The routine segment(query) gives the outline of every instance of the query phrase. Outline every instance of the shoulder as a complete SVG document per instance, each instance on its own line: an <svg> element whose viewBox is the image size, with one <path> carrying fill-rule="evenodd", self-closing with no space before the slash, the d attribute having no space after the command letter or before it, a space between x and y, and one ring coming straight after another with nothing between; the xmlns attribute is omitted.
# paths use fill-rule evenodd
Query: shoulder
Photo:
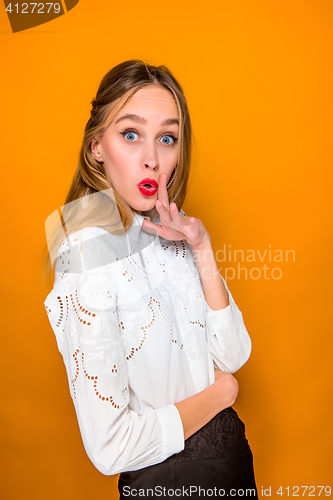
<svg viewBox="0 0 333 500"><path fill-rule="evenodd" d="M56 264L56 270L59 272L64 272L63 265L72 267L77 266L80 262L86 270L106 265L116 260L116 250L119 237L100 227L93 226L81 229L71 234L64 239L57 253Z"/></svg>
<svg viewBox="0 0 333 500"><path fill-rule="evenodd" d="M99 277L104 274L110 276L112 273L112 265L117 259L117 235L110 233L103 228L102 227L87 227L74 232L65 238L58 250L55 265L55 284L66 283L67 286L76 284L90 277Z"/></svg>
<svg viewBox="0 0 333 500"><path fill-rule="evenodd" d="M97 238L106 234L110 234L105 229L95 226L90 227L86 227L72 233L66 237L59 248L57 256L67 250L71 247L78 246L84 241L88 241L94 238Z"/></svg>
<svg viewBox="0 0 333 500"><path fill-rule="evenodd" d="M69 235L63 242L58 252L55 268L55 278L52 290L44 303L50 311L56 310L59 300L71 307L79 300L82 308L97 311L109 308L116 294L117 289L115 272L112 264L116 260L115 253L112 249L115 245L115 235L99 227L87 227Z"/></svg>

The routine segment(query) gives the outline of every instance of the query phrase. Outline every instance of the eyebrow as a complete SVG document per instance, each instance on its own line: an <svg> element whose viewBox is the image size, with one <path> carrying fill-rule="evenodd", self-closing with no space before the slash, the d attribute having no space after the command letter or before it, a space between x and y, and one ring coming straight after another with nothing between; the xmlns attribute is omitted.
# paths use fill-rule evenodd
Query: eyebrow
<svg viewBox="0 0 333 500"><path fill-rule="evenodd" d="M142 124L146 124L147 122L147 120L146 119L135 114L125 114L125 115L119 118L118 119L115 123L116 124L121 121L127 119L129 119L138 122ZM180 125L179 124L179 120L176 118L171 118L166 120L161 123L162 126L176 124Z"/></svg>

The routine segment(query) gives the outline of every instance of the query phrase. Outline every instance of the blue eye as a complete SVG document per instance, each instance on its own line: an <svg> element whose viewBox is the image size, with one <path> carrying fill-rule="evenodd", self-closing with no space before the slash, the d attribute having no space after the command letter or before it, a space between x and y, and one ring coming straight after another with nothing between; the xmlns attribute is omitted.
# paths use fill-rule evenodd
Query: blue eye
<svg viewBox="0 0 333 500"><path fill-rule="evenodd" d="M126 138L126 140L130 142L134 142L135 140L135 135L139 135L135 130L131 129L128 129L123 132L119 132ZM179 140L171 134L165 134L162 139L162 143L165 145L173 145ZM170 139L171 137L172 141L173 142L167 141L169 142L165 142L165 138ZM128 137L125 136L130 136Z"/></svg>
<svg viewBox="0 0 333 500"><path fill-rule="evenodd" d="M167 136L163 136L163 143L166 144L170 144L170 142L164 142L164 138L172 138L174 143L175 141L175 137L171 135L165 135Z"/></svg>
<svg viewBox="0 0 333 500"><path fill-rule="evenodd" d="M133 131L126 131L123 133L121 134L125 136L125 137L127 136L131 136L133 137L134 135L138 135ZM135 138L134 139L128 138L129 142L130 140L132 143Z"/></svg>

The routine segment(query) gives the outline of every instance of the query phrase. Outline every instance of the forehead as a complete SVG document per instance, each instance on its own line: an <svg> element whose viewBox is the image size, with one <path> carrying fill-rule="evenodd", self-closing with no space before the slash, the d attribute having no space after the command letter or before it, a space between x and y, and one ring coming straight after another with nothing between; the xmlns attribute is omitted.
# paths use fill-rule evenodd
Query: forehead
<svg viewBox="0 0 333 500"><path fill-rule="evenodd" d="M166 88L159 85L150 85L140 89L135 93L121 110L120 115L123 111L130 112L140 112L142 116L150 114L165 114L169 117L178 117L178 108L172 93ZM117 107L117 114L119 108L123 103L131 92L129 90L121 99Z"/></svg>

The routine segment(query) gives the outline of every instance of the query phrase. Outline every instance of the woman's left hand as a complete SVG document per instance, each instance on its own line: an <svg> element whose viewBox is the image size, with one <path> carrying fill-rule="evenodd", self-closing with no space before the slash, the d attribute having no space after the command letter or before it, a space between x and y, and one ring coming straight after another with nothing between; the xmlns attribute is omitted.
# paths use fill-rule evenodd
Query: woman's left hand
<svg viewBox="0 0 333 500"><path fill-rule="evenodd" d="M198 247L210 241L210 236L200 220L195 218L180 214L175 203L169 204L166 182L166 175L162 174L159 179L158 194L158 199L156 202L156 208L159 214L161 225L153 223L144 218L142 228L149 233L156 233L161 237L167 240L186 240L193 246Z"/></svg>

